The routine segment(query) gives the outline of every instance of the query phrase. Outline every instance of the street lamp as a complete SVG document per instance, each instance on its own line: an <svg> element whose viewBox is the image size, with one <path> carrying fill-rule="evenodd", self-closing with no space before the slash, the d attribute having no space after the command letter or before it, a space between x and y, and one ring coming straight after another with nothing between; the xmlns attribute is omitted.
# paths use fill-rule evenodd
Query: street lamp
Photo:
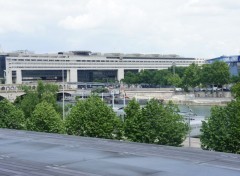
<svg viewBox="0 0 240 176"><path fill-rule="evenodd" d="M191 130L190 119L191 121L192 108L191 110L188 106L189 109L188 120L189 131L188 135L189 141L189 147L191 147L191 135L190 137Z"/></svg>
<svg viewBox="0 0 240 176"><path fill-rule="evenodd" d="M64 66L62 69L62 94L63 92L62 101L62 105L63 103L62 107L63 111L62 112L63 116L63 120L65 120L65 102L64 98L65 100L64 91Z"/></svg>
<svg viewBox="0 0 240 176"><path fill-rule="evenodd" d="M115 96L114 98L115 94L114 96L114 91L113 89L111 93L112 95L112 107L114 110L114 100Z"/></svg>
<svg viewBox="0 0 240 176"><path fill-rule="evenodd" d="M173 71L173 75L175 75L175 69L176 63L174 62L172 62Z"/></svg>

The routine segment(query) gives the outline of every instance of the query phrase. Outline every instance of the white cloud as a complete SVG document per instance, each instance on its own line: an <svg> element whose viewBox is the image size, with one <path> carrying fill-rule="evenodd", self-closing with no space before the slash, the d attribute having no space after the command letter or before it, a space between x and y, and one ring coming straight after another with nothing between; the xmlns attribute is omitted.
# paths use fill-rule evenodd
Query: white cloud
<svg viewBox="0 0 240 176"><path fill-rule="evenodd" d="M33 50L48 52L52 50L81 49L81 48L103 52L111 52L166 53L174 53L186 56L209 57L225 54L235 54L240 48L240 0L168 0L163 1L155 0L70 0L43 0L39 1L23 0L0 0L1 11L0 12L0 44L11 50L19 49L22 45L17 44L22 43Z"/></svg>

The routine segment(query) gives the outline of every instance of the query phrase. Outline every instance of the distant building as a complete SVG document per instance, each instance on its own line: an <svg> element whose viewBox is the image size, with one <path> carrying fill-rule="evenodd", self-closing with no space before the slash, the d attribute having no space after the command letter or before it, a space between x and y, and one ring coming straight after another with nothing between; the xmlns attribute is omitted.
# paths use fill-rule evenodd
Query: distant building
<svg viewBox="0 0 240 176"><path fill-rule="evenodd" d="M239 75L240 71L240 55L235 55L233 56L222 56L215 58L207 60L206 59L206 63L210 63L210 64L216 61L222 61L228 64L229 66L229 68L231 75L237 75L235 76Z"/></svg>
<svg viewBox="0 0 240 176"><path fill-rule="evenodd" d="M91 82L100 80L109 81L117 80L119 81L124 78L124 74L129 71L136 72L145 69L155 69L153 70L166 69L173 65L186 67L193 63L200 65L205 63L204 59L181 57L177 55L143 54L133 54L111 53L107 53L103 54L99 53L93 53L89 51L81 51L59 52L55 54L36 54L24 50L13 53L8 53L0 54L0 77L5 78L6 80L6 84L19 84L41 80L58 82L62 81L63 73L65 82L73 83L80 82Z"/></svg>

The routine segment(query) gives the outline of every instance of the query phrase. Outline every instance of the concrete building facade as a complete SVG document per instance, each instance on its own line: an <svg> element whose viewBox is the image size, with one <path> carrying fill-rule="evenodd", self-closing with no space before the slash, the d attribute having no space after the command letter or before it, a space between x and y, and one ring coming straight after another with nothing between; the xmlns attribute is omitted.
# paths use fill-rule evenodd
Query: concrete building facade
<svg viewBox="0 0 240 176"><path fill-rule="evenodd" d="M0 74L4 75L6 84L20 84L29 82L33 82L40 79L42 80L59 82L63 80L68 83L85 82L91 82L99 80L97 79L114 80L119 81L124 78L124 73L130 71L137 72L146 69L152 69L157 70L162 69L166 69L174 65L186 67L193 63L200 65L205 63L205 59L190 58L182 57L175 55L146 54L133 54L111 53L102 54L100 53L93 53L89 51L81 51L59 52L55 54L38 54L30 53L25 51L25 52L8 53L1 56L2 64L6 65L0 67L4 68L0 72L5 72Z"/></svg>

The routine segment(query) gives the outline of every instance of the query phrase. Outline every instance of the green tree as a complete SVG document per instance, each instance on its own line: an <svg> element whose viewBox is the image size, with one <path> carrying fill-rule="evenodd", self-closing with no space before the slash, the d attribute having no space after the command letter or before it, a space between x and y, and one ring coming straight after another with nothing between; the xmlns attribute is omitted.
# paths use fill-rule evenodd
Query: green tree
<svg viewBox="0 0 240 176"><path fill-rule="evenodd" d="M175 66L175 74L178 74L181 79L184 75L184 73L187 67L181 67ZM168 72L169 70L172 74L174 72L173 67L174 66L172 66L168 68Z"/></svg>
<svg viewBox="0 0 240 176"><path fill-rule="evenodd" d="M127 83L129 87L130 85L139 83L139 74L138 73L128 72L127 71L126 75L125 75L123 80L121 81L124 82L126 85Z"/></svg>
<svg viewBox="0 0 240 176"><path fill-rule="evenodd" d="M222 152L236 153L240 154L240 100L238 99L231 102L225 107L221 107L217 106L212 108L211 111L211 115L207 121L203 121L202 126L201 132L202 132L200 139L202 148L208 150L212 150Z"/></svg>
<svg viewBox="0 0 240 176"><path fill-rule="evenodd" d="M230 75L229 68L227 64L228 63L222 62L217 61L211 64L211 65L213 72L213 76L212 74L213 78L212 79L214 84L216 85L220 85L221 86L230 82Z"/></svg>
<svg viewBox="0 0 240 176"><path fill-rule="evenodd" d="M143 109L139 110L138 105L134 101L130 106L126 108L125 113L126 111L125 130L125 135L128 139L136 142L151 143L165 145L180 146L182 142L183 142L188 131L188 126L184 121L183 117L178 114L176 106L171 103L169 103L165 106L155 99L151 99ZM131 107L135 107L132 113L131 111Z"/></svg>
<svg viewBox="0 0 240 176"><path fill-rule="evenodd" d="M124 120L124 135L127 139L128 140L136 142L142 142L141 140L142 136L142 132L140 130L141 127L139 126L144 126L144 124L140 124L145 122L140 121L141 119L141 109L140 104L136 101L135 97L134 99L130 100L128 104L124 109L125 113Z"/></svg>
<svg viewBox="0 0 240 176"><path fill-rule="evenodd" d="M234 97L238 99L240 98L240 82L236 83L232 88L231 91Z"/></svg>
<svg viewBox="0 0 240 176"><path fill-rule="evenodd" d="M18 99L18 103L17 101L16 106L20 108L24 113L25 118L30 118L32 113L34 110L36 106L40 101L36 92L29 92L25 94L22 99Z"/></svg>
<svg viewBox="0 0 240 176"><path fill-rule="evenodd" d="M229 69L227 64L223 62L215 61L217 62L215 62L211 64L206 64L202 66L201 75L201 83L206 86L211 85L213 88L213 85L216 85L221 86L230 82L230 74Z"/></svg>
<svg viewBox="0 0 240 176"><path fill-rule="evenodd" d="M232 75L230 78L230 82L232 83L236 83L240 82L240 72L239 75L235 76L237 75Z"/></svg>
<svg viewBox="0 0 240 176"><path fill-rule="evenodd" d="M149 85L153 85L156 84L152 78L155 76L156 72L155 70L141 70L139 74L139 83L144 83Z"/></svg>
<svg viewBox="0 0 240 176"><path fill-rule="evenodd" d="M52 105L56 111L60 113L62 109L61 108L57 103L57 98L58 86L53 84L44 84L41 80L40 82L39 80L38 85L36 90L32 90L25 86L23 88L26 94L24 95L22 99L17 99L16 103L16 106L23 110L25 117L26 118L32 117L31 116L31 114L34 110L37 104L38 104L41 102L46 101Z"/></svg>
<svg viewBox="0 0 240 176"><path fill-rule="evenodd" d="M206 87L208 85L212 85L214 82L214 76L213 76L214 74L212 69L211 64L206 64L202 65L202 67L200 75L200 80L202 84L202 85Z"/></svg>
<svg viewBox="0 0 240 176"><path fill-rule="evenodd" d="M182 79L183 85L187 90L189 87L193 88L199 85L200 83L200 68L197 64L193 63L187 67L184 73L183 80Z"/></svg>
<svg viewBox="0 0 240 176"><path fill-rule="evenodd" d="M28 119L27 128L29 130L37 131L41 132L58 133L63 133L64 131L64 126L63 121L62 121L60 116L55 110L52 104L49 103L45 101L42 102L36 105L35 109L32 113L31 117Z"/></svg>
<svg viewBox="0 0 240 176"><path fill-rule="evenodd" d="M95 96L91 96L85 100L82 100L78 101L76 105L72 107L72 108L66 120L66 129L68 134L72 134L75 135L93 137L113 139L116 138L116 139L120 139L122 134L122 123L120 119L116 115L112 108L107 106L100 98Z"/></svg>
<svg viewBox="0 0 240 176"><path fill-rule="evenodd" d="M169 85L168 81L168 77L172 74L171 73L169 70L163 69L165 70L160 70L156 71L156 72L153 78L152 78L156 85L165 86Z"/></svg>
<svg viewBox="0 0 240 176"><path fill-rule="evenodd" d="M25 120L23 112L15 107L13 104L8 101L9 100L3 99L5 100L0 101L0 128L20 129L24 129L25 127Z"/></svg>
<svg viewBox="0 0 240 176"><path fill-rule="evenodd" d="M180 87L182 84L182 79L177 75L179 74L174 74L176 75L170 75L168 78L168 82L169 84L174 86L175 87Z"/></svg>

